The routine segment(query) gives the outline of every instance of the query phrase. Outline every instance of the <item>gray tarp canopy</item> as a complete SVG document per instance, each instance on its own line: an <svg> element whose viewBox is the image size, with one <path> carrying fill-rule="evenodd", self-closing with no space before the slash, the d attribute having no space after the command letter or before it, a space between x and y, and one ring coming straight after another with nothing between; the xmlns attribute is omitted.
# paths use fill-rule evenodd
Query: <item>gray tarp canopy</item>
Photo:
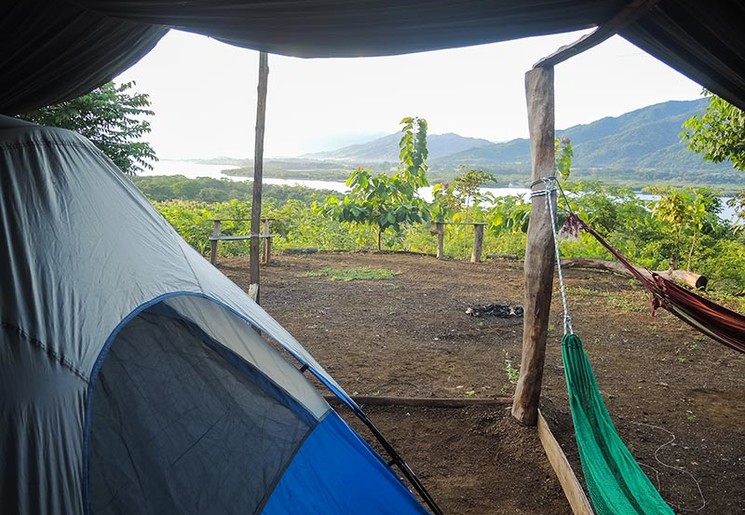
<svg viewBox="0 0 745 515"><path fill-rule="evenodd" d="M242 47L298 57L327 57L389 55L496 42L524 37L584 29L606 23L629 4L652 5L642 16L619 32L624 38L741 108L745 108L745 2L738 0L646 0L460 0L280 0L263 2L228 0L74 0L51 2L41 0L18 0L1 4L0 19L0 114L15 114L78 96L114 78L151 50L169 27L199 33Z"/></svg>

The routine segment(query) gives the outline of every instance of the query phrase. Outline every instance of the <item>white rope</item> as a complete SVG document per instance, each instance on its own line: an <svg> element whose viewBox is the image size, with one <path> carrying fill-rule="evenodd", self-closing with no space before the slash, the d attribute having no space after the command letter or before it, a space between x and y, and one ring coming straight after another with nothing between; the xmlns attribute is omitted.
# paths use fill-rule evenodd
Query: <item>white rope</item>
<svg viewBox="0 0 745 515"><path fill-rule="evenodd" d="M564 327L564 334L573 334L573 329L571 320L571 316L569 312L566 291L561 263L561 258L556 227L557 220L552 201L552 193L557 192L556 177L555 176L545 177L534 182L531 187L542 182L545 185L543 190L531 192L531 197L545 196L547 208L549 212L554 244L558 276L563 307Z"/></svg>

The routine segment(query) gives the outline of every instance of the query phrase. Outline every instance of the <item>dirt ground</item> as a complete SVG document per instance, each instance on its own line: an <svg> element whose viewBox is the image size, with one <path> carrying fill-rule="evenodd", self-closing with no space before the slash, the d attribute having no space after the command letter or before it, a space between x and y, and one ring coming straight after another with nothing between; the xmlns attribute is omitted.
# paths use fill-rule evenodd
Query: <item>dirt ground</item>
<svg viewBox="0 0 745 515"><path fill-rule="evenodd" d="M522 261L498 260L478 264L409 254L323 253L300 256L281 255L262 270L262 306L296 337L351 395L499 399L514 392L509 372L520 366L522 318L470 317L465 309L493 303L522 305L523 278ZM620 434L668 503L679 513L720 514L745 513L745 356L703 337L664 311L651 319L644 289L629 279L597 271L566 270L568 296L576 333L583 339L606 403ZM521 427L509 415L509 404L455 408L366 406L369 416L405 458L447 514L552 514L571 513L533 429ZM581 476L564 381L560 345L562 327L559 296L555 286L545 370L542 409L577 473ZM327 268L381 268L396 273L392 279L343 282L307 273ZM248 285L246 258L223 259L219 268L246 290Z"/></svg>

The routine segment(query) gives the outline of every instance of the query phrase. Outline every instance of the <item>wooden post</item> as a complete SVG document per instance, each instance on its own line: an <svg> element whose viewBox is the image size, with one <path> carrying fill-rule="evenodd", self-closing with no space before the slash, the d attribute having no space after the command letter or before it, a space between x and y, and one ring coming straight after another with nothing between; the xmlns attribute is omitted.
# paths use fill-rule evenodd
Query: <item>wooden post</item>
<svg viewBox="0 0 745 515"><path fill-rule="evenodd" d="M256 284L256 302L260 303L260 278L259 274L260 254L260 236L263 169L263 153L265 126L266 103L268 76L269 71L268 64L268 54L260 51L259 64L259 72L255 140L254 171L254 178L252 196L250 253L250 284Z"/></svg>
<svg viewBox="0 0 745 515"><path fill-rule="evenodd" d="M445 224L441 222L436 222L436 231L438 242L437 259L442 259L444 256L444 230Z"/></svg>
<svg viewBox="0 0 745 515"><path fill-rule="evenodd" d="M541 389L553 282L554 260L554 249L550 215L547 209L545 196L533 197L528 233L524 270L525 279L523 344L520 375L513 401L512 414L521 424L536 426ZM538 67L527 72L525 82L531 143L532 181L554 175L554 79L553 67ZM545 184L538 184L533 189L537 191L545 188ZM555 191L549 200L555 203Z"/></svg>
<svg viewBox="0 0 745 515"><path fill-rule="evenodd" d="M269 264L271 257L271 247L272 241L270 233L269 224L269 219L262 219L263 227L263 233L262 231L264 245L263 250L263 257L262 262L265 264Z"/></svg>
<svg viewBox="0 0 745 515"><path fill-rule="evenodd" d="M218 248L219 240L212 240L211 243L210 261L213 266L217 265L218 252ZM220 233L221 221L219 220L213 220L213 237L215 238L219 237Z"/></svg>
<svg viewBox="0 0 745 515"><path fill-rule="evenodd" d="M471 258L471 263L480 263L481 259L483 243L484 231L484 224L480 223L475 223L474 226L475 231L474 234L474 243Z"/></svg>

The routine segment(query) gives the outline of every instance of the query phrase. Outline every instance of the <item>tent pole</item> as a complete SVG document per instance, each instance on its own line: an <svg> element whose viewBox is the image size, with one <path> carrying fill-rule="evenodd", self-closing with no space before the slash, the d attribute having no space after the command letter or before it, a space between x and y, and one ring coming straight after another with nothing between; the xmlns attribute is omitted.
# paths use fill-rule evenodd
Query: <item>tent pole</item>
<svg viewBox="0 0 745 515"><path fill-rule="evenodd" d="M520 375L513 401L512 414L521 424L533 426L537 423L553 282L554 266L554 247L550 216L546 206L546 196L533 196L528 232L524 270L525 281L523 342ZM538 67L526 72L525 81L531 144L532 182L554 175L555 166L554 131L554 67ZM541 183L532 188L537 191L546 187ZM553 191L550 198L551 202L557 201Z"/></svg>
<svg viewBox="0 0 745 515"><path fill-rule="evenodd" d="M260 51L259 62L259 72L255 138L254 171L252 196L250 255L250 285L256 285L256 292L255 301L260 304L260 272L259 268L260 260L261 207L262 199L263 163L266 104L268 76L269 71L268 62L268 54Z"/></svg>

